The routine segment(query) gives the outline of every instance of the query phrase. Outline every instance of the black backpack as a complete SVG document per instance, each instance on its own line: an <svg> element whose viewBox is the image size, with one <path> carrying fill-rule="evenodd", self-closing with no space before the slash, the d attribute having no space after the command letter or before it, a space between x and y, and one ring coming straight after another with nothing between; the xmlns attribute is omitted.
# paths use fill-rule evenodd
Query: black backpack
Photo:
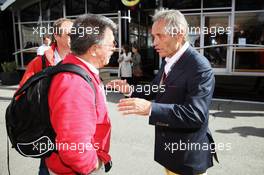
<svg viewBox="0 0 264 175"><path fill-rule="evenodd" d="M55 146L55 137L56 135L51 125L50 120L48 101L48 93L52 78L56 74L62 72L71 72L77 74L87 81L95 92L94 86L87 72L78 66L71 64L59 64L52 67L48 67L36 74L26 81L26 83L14 94L13 98L6 111L6 125L7 133L13 147L22 155L27 157L40 158L44 158L50 156L52 152L56 151Z"/></svg>

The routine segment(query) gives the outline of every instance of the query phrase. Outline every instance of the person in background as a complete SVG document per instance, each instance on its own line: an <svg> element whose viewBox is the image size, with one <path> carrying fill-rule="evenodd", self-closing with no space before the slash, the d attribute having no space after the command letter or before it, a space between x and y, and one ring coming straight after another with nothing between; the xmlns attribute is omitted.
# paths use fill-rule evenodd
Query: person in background
<svg viewBox="0 0 264 175"><path fill-rule="evenodd" d="M139 47L137 45L133 45L132 48L133 55L132 58L133 67L132 65L133 80L133 84L138 84L139 80L142 76L143 75L141 67L141 55L139 53Z"/></svg>
<svg viewBox="0 0 264 175"><path fill-rule="evenodd" d="M44 34L43 37L43 43L37 50L37 55L41 56L45 54L43 53L51 47L49 46L51 42L51 40L50 35L46 34Z"/></svg>
<svg viewBox="0 0 264 175"><path fill-rule="evenodd" d="M61 19L56 20L53 25L54 31L56 31L53 35L53 40L49 49L44 52L44 56L43 54L45 60L44 67L53 66L55 65L63 59L70 51L70 40L69 33L71 30L72 24L73 24L72 20L64 18L59 18ZM37 55L28 65L26 70L21 81L20 80L19 88L32 76L37 73L41 71L43 68L42 56L41 55ZM44 159L41 159L39 170L39 175L49 175L49 173L44 161Z"/></svg>
<svg viewBox="0 0 264 175"><path fill-rule="evenodd" d="M131 66L132 58L132 54L129 49L129 46L128 45L124 45L122 48L122 53L119 59L118 58L119 68L119 78L120 76L122 80L126 80L129 84L132 84L132 64Z"/></svg>
<svg viewBox="0 0 264 175"><path fill-rule="evenodd" d="M44 60L45 62L44 67L53 66L55 65L63 59L70 51L70 39L69 34L73 23L72 20L64 18L60 18L54 22L53 26L55 33L54 33L52 38L52 42L49 49L45 51L44 55L43 55L45 59ZM43 68L42 56L41 55L37 55L27 66L26 70L20 82L19 87L21 87L30 77L38 72L40 72Z"/></svg>

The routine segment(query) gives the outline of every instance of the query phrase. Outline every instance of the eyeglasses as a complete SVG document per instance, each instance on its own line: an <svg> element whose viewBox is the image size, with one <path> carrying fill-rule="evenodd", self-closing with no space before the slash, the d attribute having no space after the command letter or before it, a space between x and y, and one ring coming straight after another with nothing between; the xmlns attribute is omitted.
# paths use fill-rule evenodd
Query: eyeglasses
<svg viewBox="0 0 264 175"><path fill-rule="evenodd" d="M113 43L108 45L106 44L100 44L98 45L105 46L115 49L117 45L117 42L115 40Z"/></svg>

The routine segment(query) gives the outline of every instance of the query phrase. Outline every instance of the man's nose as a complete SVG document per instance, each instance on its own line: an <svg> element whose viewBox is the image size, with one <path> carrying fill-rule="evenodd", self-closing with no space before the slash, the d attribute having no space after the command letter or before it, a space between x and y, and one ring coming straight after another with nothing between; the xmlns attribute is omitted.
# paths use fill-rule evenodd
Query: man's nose
<svg viewBox="0 0 264 175"><path fill-rule="evenodd" d="M155 38L153 40L153 45L155 48L158 44L158 40L159 39Z"/></svg>

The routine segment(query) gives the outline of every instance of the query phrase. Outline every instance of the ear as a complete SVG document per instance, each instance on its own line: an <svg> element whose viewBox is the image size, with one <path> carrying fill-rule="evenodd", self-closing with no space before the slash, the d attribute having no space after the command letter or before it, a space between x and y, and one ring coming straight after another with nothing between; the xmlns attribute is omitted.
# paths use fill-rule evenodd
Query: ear
<svg viewBox="0 0 264 175"><path fill-rule="evenodd" d="M90 54L94 57L96 56L98 51L97 52L98 48L97 45L93 44L95 45L92 45L89 49Z"/></svg>
<svg viewBox="0 0 264 175"><path fill-rule="evenodd" d="M178 33L175 37L175 38L177 41L182 43L184 40L185 35L184 37L185 34L184 33Z"/></svg>
<svg viewBox="0 0 264 175"><path fill-rule="evenodd" d="M59 35L54 33L53 35L55 40L57 41L57 39L59 36Z"/></svg>

